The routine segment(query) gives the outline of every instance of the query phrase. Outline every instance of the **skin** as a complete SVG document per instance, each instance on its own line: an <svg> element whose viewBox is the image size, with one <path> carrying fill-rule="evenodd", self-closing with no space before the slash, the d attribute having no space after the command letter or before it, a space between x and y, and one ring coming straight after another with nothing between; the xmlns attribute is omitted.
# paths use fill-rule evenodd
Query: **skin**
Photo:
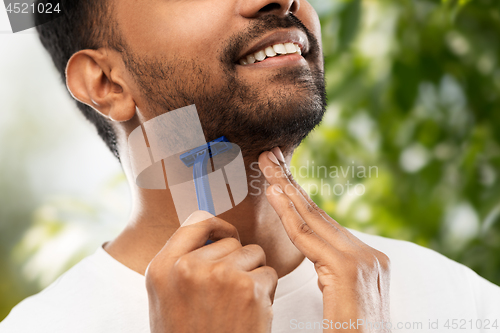
<svg viewBox="0 0 500 333"><path fill-rule="evenodd" d="M142 123L154 117L148 98L143 94L118 52L104 48L96 50L81 50L70 59L67 69L67 85L74 98L93 107L97 111L114 122L124 170L131 184L133 207L128 225L118 237L105 245L105 250L121 263L146 276L150 305L151 332L271 332L272 306L277 279L291 272L307 257L314 263L319 277L318 284L324 295L324 318L335 321L363 319L375 321L389 321L389 261L386 256L361 242L315 205L287 172L286 163L291 160L293 147L283 147L284 157L279 148L245 159L247 166L257 161L264 175L259 178L263 195L249 196L235 208L215 218L202 213L193 215L187 225L180 227L169 191L139 189L134 183L126 151L128 134ZM139 57L156 57L168 62L180 58L194 61L210 73L210 84L205 93L225 84L221 70L215 59L220 47L237 31L244 31L251 20L262 15L284 15L291 12L321 41L319 18L310 4L302 0L265 0L131 1L116 1L114 12L121 31L132 51ZM305 59L282 61L270 66L234 67L235 75L249 85L267 85L265 92L271 96L283 90L293 91L296 99L304 98L302 90L294 91L294 81L268 80L283 67L323 65L320 56ZM203 247L208 238L219 241Z"/></svg>

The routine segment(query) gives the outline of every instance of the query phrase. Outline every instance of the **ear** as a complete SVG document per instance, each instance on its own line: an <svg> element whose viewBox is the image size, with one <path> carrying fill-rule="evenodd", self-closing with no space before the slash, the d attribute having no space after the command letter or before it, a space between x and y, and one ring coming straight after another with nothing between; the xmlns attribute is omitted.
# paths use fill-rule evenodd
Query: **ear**
<svg viewBox="0 0 500 333"><path fill-rule="evenodd" d="M68 89L74 98L83 103L88 105L106 117L114 121L121 122L129 120L134 116L136 109L136 105L130 90L121 74L123 67L120 69L117 58L112 58L108 52L104 53L98 50L81 50L73 55L68 62L66 70L66 82Z"/></svg>

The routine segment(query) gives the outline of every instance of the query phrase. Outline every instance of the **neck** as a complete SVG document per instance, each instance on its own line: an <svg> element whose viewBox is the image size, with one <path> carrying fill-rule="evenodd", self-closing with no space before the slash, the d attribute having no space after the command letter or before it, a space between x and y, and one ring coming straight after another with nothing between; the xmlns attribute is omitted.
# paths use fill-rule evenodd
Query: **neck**
<svg viewBox="0 0 500 333"><path fill-rule="evenodd" d="M132 183L134 207L128 225L117 238L105 245L105 250L116 259L133 270L144 275L148 264L161 249L174 232L178 229L180 224L176 214L172 198L169 190L143 190ZM266 254L266 265L274 268L280 278L296 268L304 258L302 254L290 241L277 215L265 197L265 182L262 178L258 178L249 189L249 195L237 207L217 216L237 227L242 245L257 244L262 247Z"/></svg>

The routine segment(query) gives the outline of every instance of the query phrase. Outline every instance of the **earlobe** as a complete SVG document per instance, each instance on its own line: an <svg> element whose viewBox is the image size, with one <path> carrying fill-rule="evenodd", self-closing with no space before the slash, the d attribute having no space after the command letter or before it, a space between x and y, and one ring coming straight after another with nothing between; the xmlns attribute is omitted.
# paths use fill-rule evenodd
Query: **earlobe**
<svg viewBox="0 0 500 333"><path fill-rule="evenodd" d="M129 120L135 115L136 109L136 104L132 98L123 98L119 103L115 103L111 105L108 115L110 119L116 122L124 122Z"/></svg>
<svg viewBox="0 0 500 333"><path fill-rule="evenodd" d="M121 122L129 120L135 115L135 103L125 83L120 76L119 64L114 63L108 56L98 50L83 50L74 54L68 62L66 70L66 81L67 87L73 97L82 103L88 105L104 116L114 121Z"/></svg>

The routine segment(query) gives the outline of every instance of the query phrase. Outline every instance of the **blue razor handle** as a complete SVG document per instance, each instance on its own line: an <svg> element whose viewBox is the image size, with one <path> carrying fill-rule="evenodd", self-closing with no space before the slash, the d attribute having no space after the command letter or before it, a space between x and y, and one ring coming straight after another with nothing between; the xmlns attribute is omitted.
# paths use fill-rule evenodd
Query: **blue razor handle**
<svg viewBox="0 0 500 333"><path fill-rule="evenodd" d="M231 149L231 145L225 136L223 136L213 141L212 141L207 144L180 155L180 158L187 167L193 166L193 176L199 210L203 210L208 212L215 216L216 215L210 188L207 170L207 165L209 158L213 157L230 149ZM207 244L211 243L210 239Z"/></svg>
<svg viewBox="0 0 500 333"><path fill-rule="evenodd" d="M208 149L198 152L194 161L193 168L193 176L197 198L198 206L199 209L209 212L215 216L215 210L211 193L207 171L207 163L209 159L210 155Z"/></svg>

